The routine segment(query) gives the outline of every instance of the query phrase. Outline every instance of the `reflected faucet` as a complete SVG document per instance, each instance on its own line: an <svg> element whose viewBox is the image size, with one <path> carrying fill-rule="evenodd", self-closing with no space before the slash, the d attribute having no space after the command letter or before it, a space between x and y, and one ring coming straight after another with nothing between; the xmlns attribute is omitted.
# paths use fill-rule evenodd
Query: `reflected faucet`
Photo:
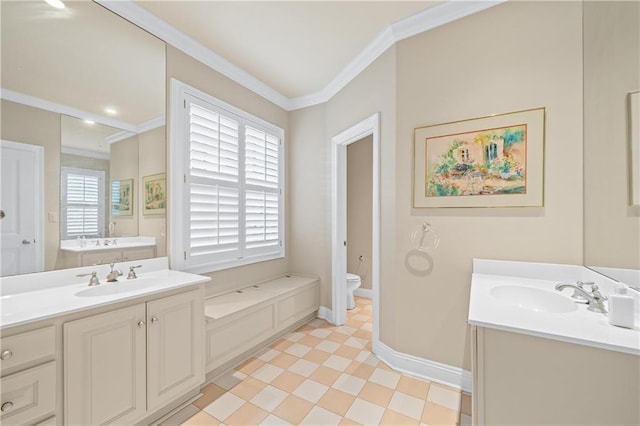
<svg viewBox="0 0 640 426"><path fill-rule="evenodd" d="M577 292L586 299L588 304L587 310L595 312L606 314L607 312L603 302L608 299L600 293L598 286L592 283L583 283L586 284L591 284L591 293L583 289L581 285L560 283L555 286L555 290L561 291L566 288L570 288L574 289L574 296Z"/></svg>

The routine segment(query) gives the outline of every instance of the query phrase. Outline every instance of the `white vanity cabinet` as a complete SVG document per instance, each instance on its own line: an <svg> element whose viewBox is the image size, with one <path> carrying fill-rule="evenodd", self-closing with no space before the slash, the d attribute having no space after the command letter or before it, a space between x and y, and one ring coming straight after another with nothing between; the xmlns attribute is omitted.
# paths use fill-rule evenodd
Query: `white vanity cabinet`
<svg viewBox="0 0 640 426"><path fill-rule="evenodd" d="M133 248L119 249L111 248L100 251L77 254L73 255L74 260L71 261L76 263L70 266L88 266L113 263L117 263L125 261L132 261L156 257L156 247L140 247L138 248Z"/></svg>
<svg viewBox="0 0 640 426"><path fill-rule="evenodd" d="M204 379L203 341L204 325L202 289L195 289L187 292L64 323L64 417L66 425L123 424L132 424L203 383Z"/></svg>

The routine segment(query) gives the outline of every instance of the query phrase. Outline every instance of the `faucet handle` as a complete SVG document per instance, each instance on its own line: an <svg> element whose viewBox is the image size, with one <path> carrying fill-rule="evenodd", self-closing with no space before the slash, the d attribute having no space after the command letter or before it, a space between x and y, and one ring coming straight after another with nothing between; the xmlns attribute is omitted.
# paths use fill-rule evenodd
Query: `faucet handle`
<svg viewBox="0 0 640 426"><path fill-rule="evenodd" d="M141 265L138 265L134 266L130 266L129 272L127 278L128 279L136 279L137 277L135 270L136 268L140 268L143 266Z"/></svg>
<svg viewBox="0 0 640 426"><path fill-rule="evenodd" d="M88 286L94 286L99 285L101 284L98 277L97 276L97 272L93 271L93 272L81 274L78 274L75 276L80 277L91 276Z"/></svg>
<svg viewBox="0 0 640 426"><path fill-rule="evenodd" d="M584 283L587 284L591 284L592 286L592 294L594 298L594 299L599 300L605 301L609 299L607 297L602 295L599 291L599 287L594 283Z"/></svg>

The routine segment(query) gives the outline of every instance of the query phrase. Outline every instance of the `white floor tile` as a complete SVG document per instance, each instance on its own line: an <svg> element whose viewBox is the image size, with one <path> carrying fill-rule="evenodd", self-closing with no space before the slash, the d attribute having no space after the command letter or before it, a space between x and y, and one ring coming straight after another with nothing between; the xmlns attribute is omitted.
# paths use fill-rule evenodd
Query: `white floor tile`
<svg viewBox="0 0 640 426"><path fill-rule="evenodd" d="M378 425L384 413L385 408L361 399L356 398L352 405L345 415L347 418L363 425Z"/></svg>
<svg viewBox="0 0 640 426"><path fill-rule="evenodd" d="M396 391L387 407L397 412L417 420L421 418L425 402L424 400Z"/></svg>
<svg viewBox="0 0 640 426"><path fill-rule="evenodd" d="M267 348L269 349L265 351L257 356L257 358L265 362L269 362L270 361L282 352L279 351L271 348Z"/></svg>
<svg viewBox="0 0 640 426"><path fill-rule="evenodd" d="M344 344L355 348L357 349L361 349L365 348L365 347L368 342L367 340L353 337L350 337Z"/></svg>
<svg viewBox="0 0 640 426"><path fill-rule="evenodd" d="M366 383L364 379L347 374L343 373L334 383L332 387L352 395L357 396L360 392Z"/></svg>
<svg viewBox="0 0 640 426"><path fill-rule="evenodd" d="M335 342L327 340L324 340L317 345L316 345L315 349L321 350L326 352L333 353L338 349L341 345Z"/></svg>
<svg viewBox="0 0 640 426"><path fill-rule="evenodd" d="M455 391L432 384L429 389L427 401L458 411L460 410L460 406L461 394L459 391Z"/></svg>
<svg viewBox="0 0 640 426"><path fill-rule="evenodd" d="M296 361L292 366L287 369L294 373L307 377L313 373L319 366L319 365L313 362L302 359Z"/></svg>
<svg viewBox="0 0 640 426"><path fill-rule="evenodd" d="M249 401L255 405L269 412L273 411L278 405L284 401L289 394L283 391L272 386L267 386L257 394Z"/></svg>
<svg viewBox="0 0 640 426"><path fill-rule="evenodd" d="M247 402L232 393L226 393L204 408L203 411L204 411L221 421L225 420L239 408Z"/></svg>
<svg viewBox="0 0 640 426"><path fill-rule="evenodd" d="M229 390L242 381L247 375L241 372L232 369L215 378L213 381L213 383L227 390Z"/></svg>
<svg viewBox="0 0 640 426"><path fill-rule="evenodd" d="M303 338L306 335L303 333L293 331L286 336L285 335L285 339L290 341L292 342L296 342Z"/></svg>
<svg viewBox="0 0 640 426"><path fill-rule="evenodd" d="M252 372L251 376L266 383L270 383L284 371L282 368L269 364L265 364L253 373Z"/></svg>
<svg viewBox="0 0 640 426"><path fill-rule="evenodd" d="M331 355L323 364L324 366L329 367L342 372L351 364L351 360L337 355Z"/></svg>
<svg viewBox="0 0 640 426"><path fill-rule="evenodd" d="M397 385L401 376L400 374L378 368L376 368L370 377L369 381L385 386L394 390Z"/></svg>
<svg viewBox="0 0 640 426"><path fill-rule="evenodd" d="M290 423L272 414L269 415L269 416L262 421L259 425L262 426L290 426Z"/></svg>
<svg viewBox="0 0 640 426"><path fill-rule="evenodd" d="M328 387L324 385L309 379L307 379L296 388L293 394L314 404L318 402L326 392L328 389Z"/></svg>
<svg viewBox="0 0 640 426"><path fill-rule="evenodd" d="M307 354L311 349L309 346L304 345L297 343L295 343L285 350L285 352L289 354L300 358Z"/></svg>
<svg viewBox="0 0 640 426"><path fill-rule="evenodd" d="M327 410L318 406L314 406L304 419L301 421L300 425L319 426L331 426L338 425L342 419L342 417Z"/></svg>
<svg viewBox="0 0 640 426"><path fill-rule="evenodd" d="M338 327L335 331L342 334L351 335L355 332L357 331L357 329L349 326L340 326L342 327Z"/></svg>
<svg viewBox="0 0 640 426"><path fill-rule="evenodd" d="M309 334L316 337L324 339L325 338L330 334L332 333L332 330L321 328L320 329L316 329L310 332Z"/></svg>
<svg viewBox="0 0 640 426"><path fill-rule="evenodd" d="M364 324L359 328L362 330L368 331L372 331L372 324L369 322L368 322Z"/></svg>
<svg viewBox="0 0 640 426"><path fill-rule="evenodd" d="M351 317L353 320L360 321L367 321L371 318L367 315L356 314Z"/></svg>

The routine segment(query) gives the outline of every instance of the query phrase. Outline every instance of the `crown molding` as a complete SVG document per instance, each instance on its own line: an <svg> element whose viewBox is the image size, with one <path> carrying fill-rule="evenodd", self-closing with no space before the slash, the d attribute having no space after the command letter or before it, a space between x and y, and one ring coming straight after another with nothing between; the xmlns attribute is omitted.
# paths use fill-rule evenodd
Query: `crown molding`
<svg viewBox="0 0 640 426"><path fill-rule="evenodd" d="M64 146L61 146L61 153L75 155L85 157L93 158L103 160L110 160L110 154L103 152L92 151L81 149Z"/></svg>
<svg viewBox="0 0 640 426"><path fill-rule="evenodd" d="M110 144L126 139L136 134L140 134L154 129L165 125L166 120L164 115L162 115L149 120L138 125L135 132L123 131L116 133L104 139Z"/></svg>
<svg viewBox="0 0 640 426"><path fill-rule="evenodd" d="M123 130L123 131L118 132L109 136L105 138L105 141L110 144L112 144L123 140L133 136L137 134L136 133Z"/></svg>
<svg viewBox="0 0 640 426"><path fill-rule="evenodd" d="M97 123L135 133L137 126L126 122L75 108L53 102L29 95L2 88L0 91L0 98L10 101L49 111L82 119L91 120Z"/></svg>
<svg viewBox="0 0 640 426"><path fill-rule="evenodd" d="M390 25L384 29L333 79L320 91L294 98L288 98L244 70L236 66L216 53L136 4L131 0L95 0L100 4L203 63L241 85L288 111L307 107L327 102L371 64L390 47L399 41L500 4L508 0L487 0L469 1L449 0Z"/></svg>

